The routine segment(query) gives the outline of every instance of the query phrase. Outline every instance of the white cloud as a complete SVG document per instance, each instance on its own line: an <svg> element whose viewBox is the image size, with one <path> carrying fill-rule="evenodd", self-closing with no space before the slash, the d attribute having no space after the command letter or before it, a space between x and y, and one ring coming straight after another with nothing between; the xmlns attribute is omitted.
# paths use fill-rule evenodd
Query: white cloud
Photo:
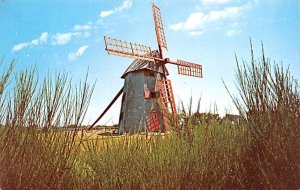
<svg viewBox="0 0 300 190"><path fill-rule="evenodd" d="M49 34L47 32L43 32L40 37L39 40L41 44L42 44L46 43L49 38Z"/></svg>
<svg viewBox="0 0 300 190"><path fill-rule="evenodd" d="M188 30L194 30L192 29L202 28L202 27L205 23L206 22L208 21L210 16L208 15L210 14L206 15L204 13L200 12L195 12L197 13L192 13L188 18L184 24L183 22L183 29Z"/></svg>
<svg viewBox="0 0 300 190"><path fill-rule="evenodd" d="M103 18L109 16L115 12L111 10L108 11L101 11L100 16L101 17Z"/></svg>
<svg viewBox="0 0 300 190"><path fill-rule="evenodd" d="M132 7L133 1L131 0L124 0L121 6L116 8L116 11L121 11L125 9L128 9Z"/></svg>
<svg viewBox="0 0 300 190"><path fill-rule="evenodd" d="M73 61L77 59L84 54L86 50L87 50L89 46L87 45L85 45L81 47L76 51L78 52L73 52L68 55L68 57L69 61Z"/></svg>
<svg viewBox="0 0 300 190"><path fill-rule="evenodd" d="M75 25L73 28L73 30L79 31L80 30L90 30L92 28L91 24L87 24L85 25Z"/></svg>
<svg viewBox="0 0 300 190"><path fill-rule="evenodd" d="M52 38L53 40L51 44L52 45L64 45L70 42L73 37L77 36L81 36L81 33L77 32L71 32L67 33L59 33L55 34Z"/></svg>
<svg viewBox="0 0 300 190"><path fill-rule="evenodd" d="M31 41L20 43L16 45L13 46L12 51L14 52L19 51L24 48L38 46L39 44L43 44L46 43L49 37L49 34L47 32L43 32L40 36L39 38L31 40Z"/></svg>
<svg viewBox="0 0 300 190"><path fill-rule="evenodd" d="M39 44L39 40L37 39L35 39L31 41L31 46L37 46Z"/></svg>
<svg viewBox="0 0 300 190"><path fill-rule="evenodd" d="M51 45L64 45L70 42L73 38L78 37L86 38L90 36L90 33L86 31L84 32L77 32L61 33L56 33L56 34L52 36L52 40Z"/></svg>
<svg viewBox="0 0 300 190"><path fill-rule="evenodd" d="M64 45L68 43L75 37L87 38L90 36L90 32L86 31L82 31L84 32L77 32L61 33L57 33L53 35L48 34L50 33L45 32L41 33L40 37L32 40L30 41L20 43L13 46L12 51L12 52L16 52L21 50L25 48L39 46L37 45L42 45L47 43L49 38L51 37L51 45Z"/></svg>
<svg viewBox="0 0 300 190"><path fill-rule="evenodd" d="M71 42L72 34L73 33L68 33L60 34L62 33L57 33L53 38L53 40L51 44L54 45L62 45L67 44L70 40Z"/></svg>
<svg viewBox="0 0 300 190"><path fill-rule="evenodd" d="M240 13L244 10L244 7L230 7L222 10L219 10L211 11L206 14L202 12L198 12L192 13L190 14L186 21L170 25L170 29L175 30L173 31L184 30L194 30L201 29L205 27L210 24L216 23L227 20L233 19L238 17Z"/></svg>
<svg viewBox="0 0 300 190"><path fill-rule="evenodd" d="M189 34L194 36L200 34L200 35L204 33L203 30L214 30L216 29L218 25L223 24L228 21L232 22L233 21L237 20L241 14L253 7L253 6L258 1L249 1L249 2L241 6L235 6L229 7L219 10L212 10L206 13L200 11L196 12L190 14L186 20L173 24L172 23L169 27L170 29L176 31L182 30L184 31L188 31ZM225 4L225 0L203 0L202 2L220 3L224 2ZM235 35L231 32L229 32L229 35Z"/></svg>
<svg viewBox="0 0 300 190"><path fill-rule="evenodd" d="M229 2L229 0L202 0L202 4L206 5L213 4L223 4Z"/></svg>
<svg viewBox="0 0 300 190"><path fill-rule="evenodd" d="M132 7L133 3L133 1L131 0L124 0L121 6L115 8L111 10L103 11L100 12L100 17L104 18L105 17L109 16L117 12L120 12L126 9L130 9Z"/></svg>
<svg viewBox="0 0 300 190"><path fill-rule="evenodd" d="M20 50L29 46L29 43L27 42L23 42L25 43L21 43L13 46L12 50L13 52L20 51Z"/></svg>

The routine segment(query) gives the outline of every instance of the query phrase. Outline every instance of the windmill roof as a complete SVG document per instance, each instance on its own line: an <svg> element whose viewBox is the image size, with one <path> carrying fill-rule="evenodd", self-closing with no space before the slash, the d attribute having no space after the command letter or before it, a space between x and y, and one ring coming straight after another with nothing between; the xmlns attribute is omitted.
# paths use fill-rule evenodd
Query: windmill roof
<svg viewBox="0 0 300 190"><path fill-rule="evenodd" d="M132 62L132 63L126 70L121 77L121 78L125 78L128 73L140 70L144 70L145 69L150 70L156 72L163 73L163 71L162 66L156 66L156 65L153 61L139 60L137 59Z"/></svg>

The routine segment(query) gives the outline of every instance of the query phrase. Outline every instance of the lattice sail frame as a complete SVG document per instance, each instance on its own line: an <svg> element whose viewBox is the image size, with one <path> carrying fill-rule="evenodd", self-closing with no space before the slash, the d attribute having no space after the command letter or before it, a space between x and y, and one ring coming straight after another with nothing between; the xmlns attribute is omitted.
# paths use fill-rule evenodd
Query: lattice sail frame
<svg viewBox="0 0 300 190"><path fill-rule="evenodd" d="M156 33L158 44L162 47L166 48L167 50L167 46L165 34L162 20L161 15L160 9L153 3L152 4L152 8L154 20Z"/></svg>
<svg viewBox="0 0 300 190"><path fill-rule="evenodd" d="M132 58L145 60L150 61L154 61L154 56L150 47L145 45L142 45L137 43L129 42L122 40L104 36L105 45L106 47L106 52L107 50L109 54L111 54L128 57Z"/></svg>
<svg viewBox="0 0 300 190"><path fill-rule="evenodd" d="M176 105L175 103L171 81L168 79L159 79L157 82L157 86L160 96L159 98L160 100L161 105L165 107L166 108L168 112L172 113L175 115L177 115Z"/></svg>
<svg viewBox="0 0 300 190"><path fill-rule="evenodd" d="M189 62L181 60L177 60L178 70L178 74L186 75L188 76L192 76L196 77L203 78L202 71L202 65L196 64Z"/></svg>

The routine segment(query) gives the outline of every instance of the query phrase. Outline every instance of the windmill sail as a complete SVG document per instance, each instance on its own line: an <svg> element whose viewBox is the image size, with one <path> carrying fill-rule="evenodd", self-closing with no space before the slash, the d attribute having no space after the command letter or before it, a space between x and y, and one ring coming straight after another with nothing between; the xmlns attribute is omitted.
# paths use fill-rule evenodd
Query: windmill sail
<svg viewBox="0 0 300 190"><path fill-rule="evenodd" d="M203 78L202 71L202 65L197 64L181 60L176 60L178 61L172 64L174 64L178 65L178 74L184 75L197 77L202 78Z"/></svg>
<svg viewBox="0 0 300 190"><path fill-rule="evenodd" d="M171 81L167 79L161 79L157 81L157 85L159 93L159 99L161 107L161 112L163 119L164 124L166 129L168 129L170 125L177 126L177 120L176 122L177 114L176 106L175 102L172 88Z"/></svg>
<svg viewBox="0 0 300 190"><path fill-rule="evenodd" d="M154 56L150 47L148 46L143 45L135 43L125 41L118 39L108 37L104 36L105 45L106 47L106 52L107 50L109 54L119 55L120 56L138 59L142 60L153 61L154 61Z"/></svg>
<svg viewBox="0 0 300 190"><path fill-rule="evenodd" d="M167 79L161 79L163 80L158 80L158 82L157 83L160 96L160 101L163 106L167 109L167 111L176 115L177 114L176 105L174 99L173 91L172 88L171 81Z"/></svg>
<svg viewBox="0 0 300 190"><path fill-rule="evenodd" d="M157 39L157 43L158 41L159 46L163 47L167 49L167 45L165 35L164 29L162 21L160 9L153 3L152 4L152 8L154 20L156 33Z"/></svg>

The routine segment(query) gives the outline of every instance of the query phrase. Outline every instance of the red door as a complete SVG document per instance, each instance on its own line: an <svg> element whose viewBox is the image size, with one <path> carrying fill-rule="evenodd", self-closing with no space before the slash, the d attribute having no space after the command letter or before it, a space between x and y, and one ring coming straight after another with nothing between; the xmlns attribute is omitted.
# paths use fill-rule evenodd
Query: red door
<svg viewBox="0 0 300 190"><path fill-rule="evenodd" d="M160 125L159 116L157 112L150 112L147 118L147 121L149 132L159 132L160 130Z"/></svg>

